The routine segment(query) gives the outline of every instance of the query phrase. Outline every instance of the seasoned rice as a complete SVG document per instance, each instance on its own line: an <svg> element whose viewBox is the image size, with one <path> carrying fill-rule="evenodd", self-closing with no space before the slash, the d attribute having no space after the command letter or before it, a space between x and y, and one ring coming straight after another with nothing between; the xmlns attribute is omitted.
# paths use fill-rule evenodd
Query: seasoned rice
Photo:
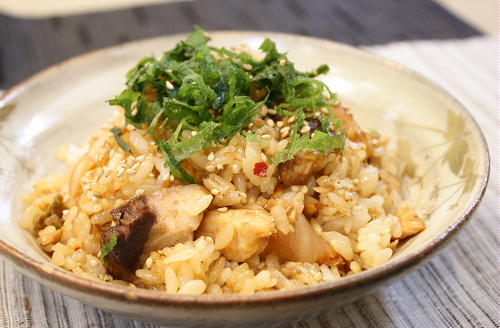
<svg viewBox="0 0 500 328"><path fill-rule="evenodd" d="M180 179L179 167L169 162L168 149L159 147L154 132L138 129L123 118L137 115L137 108L117 108L116 119L99 130L80 146L64 145L57 152L57 158L67 163L69 172L43 178L35 183L33 192L27 195L21 225L34 236L41 249L49 255L53 264L87 278L118 284L189 295L238 293L245 294L302 287L332 281L382 265L391 259L401 241L425 229L424 218L419 217L401 187L412 179L405 174L405 159L396 157L396 140L363 130L355 121L349 109L320 90L319 103L324 107L296 110L300 117L290 111L268 108L263 100L254 110L258 110L239 131L196 150L181 160L182 168L197 184L186 184ZM342 136L342 145L325 148L304 147L282 161L273 161L300 137L310 143L316 134L331 140ZM185 129L179 126L179 143L191 140L202 129ZM335 123L319 130L320 124L333 118L342 124L342 132ZM289 65L283 54L277 53L278 67ZM175 87L171 82L162 80L161 84L171 92ZM206 38L198 28L194 35L200 39ZM253 69L250 64L242 64L247 73Z"/></svg>
<svg viewBox="0 0 500 328"><path fill-rule="evenodd" d="M27 196L22 226L35 235L41 248L50 255L53 264L88 278L188 295L239 293L249 294L261 291L293 288L331 281L381 265L390 260L400 239L415 234L423 229L424 223L415 213L410 203L404 201L398 189L402 175L399 160L391 152L391 143L388 138L376 137L377 149L368 156L365 143L347 139L344 152L332 152L327 157L327 164L320 174L310 175L303 186L286 186L279 183L276 166L270 162L266 177L257 176L253 172L255 165L283 150L287 143L288 119L271 126L269 119L259 118L253 122L253 131L261 137L261 142L251 142L242 136L235 136L227 146L219 145L195 155L189 163L198 177L204 177L200 183L214 196L207 211L216 209L221 215L231 209L247 209L265 211L272 219L271 233L291 234L298 219L303 215L307 217L314 234L328 243L337 255L321 263L287 261L264 249L244 261L232 260L223 254L235 238L235 228L231 225L224 226L215 233L197 233L189 240L147 254L141 268L135 271L133 282L116 280L108 273L99 256L101 234L106 227L114 224L110 211L139 195L148 194L180 184L163 165L164 160L151 139L129 124L122 137L131 146L134 156L119 147L109 129L103 128L80 147L86 153L78 158L74 147L65 147L58 152L59 158L65 160L71 168L68 174L50 176L34 184L34 192ZM59 215L50 211L58 199L64 210ZM310 170L310 163L304 166L297 166L295 174L303 174ZM118 121L112 125L124 125Z"/></svg>

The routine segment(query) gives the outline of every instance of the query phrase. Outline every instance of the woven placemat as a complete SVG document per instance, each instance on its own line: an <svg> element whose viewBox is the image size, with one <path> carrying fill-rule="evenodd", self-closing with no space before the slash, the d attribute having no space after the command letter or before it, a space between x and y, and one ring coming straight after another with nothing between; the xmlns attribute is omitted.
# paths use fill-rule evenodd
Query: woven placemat
<svg viewBox="0 0 500 328"><path fill-rule="evenodd" d="M223 0L201 0L154 5L130 9L46 19L21 19L0 15L0 89L5 89L46 67L77 55L96 49L122 43L127 41L162 35L191 31L193 23L210 30L218 29L267 30L314 36L356 45L382 44L395 41L422 39L447 39L471 37L480 33L476 30L449 13L431 0L358 0L354 1L336 0L317 0L311 1L289 0L261 0L245 1Z"/></svg>

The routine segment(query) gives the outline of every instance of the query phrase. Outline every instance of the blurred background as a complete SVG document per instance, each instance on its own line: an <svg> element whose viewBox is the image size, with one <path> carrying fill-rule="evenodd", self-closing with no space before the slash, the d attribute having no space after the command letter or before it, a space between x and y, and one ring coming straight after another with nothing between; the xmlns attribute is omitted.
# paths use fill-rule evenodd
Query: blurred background
<svg viewBox="0 0 500 328"><path fill-rule="evenodd" d="M438 83L459 99L471 112L482 128L490 147L492 158L492 182L473 223L467 226L450 247L416 272L354 303L317 318L292 326L304 328L354 327L499 327L498 304L498 270L494 259L498 259L498 241L493 231L498 231L498 122L495 118L498 102L498 1L488 0L188 0L0 0L0 93L48 66L93 50L145 38L191 31L194 23L208 30L246 30L286 32L328 39L361 47L409 66ZM58 294L21 275L0 259L0 327L154 327L108 313Z"/></svg>
<svg viewBox="0 0 500 328"><path fill-rule="evenodd" d="M220 29L268 30L314 36L357 45L373 45L397 41L427 39L453 39L497 33L497 0L359 0L353 1L331 0L255 0L251 1L211 0L184 1L166 0L0 0L0 89L5 89L46 67L76 55L100 48L149 37L190 31L193 24L198 24L209 30Z"/></svg>

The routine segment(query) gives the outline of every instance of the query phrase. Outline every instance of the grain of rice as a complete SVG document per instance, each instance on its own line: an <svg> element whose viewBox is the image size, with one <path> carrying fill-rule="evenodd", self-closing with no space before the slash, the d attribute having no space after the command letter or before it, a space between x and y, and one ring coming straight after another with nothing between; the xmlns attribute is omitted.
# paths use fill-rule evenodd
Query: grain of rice
<svg viewBox="0 0 500 328"><path fill-rule="evenodd" d="M198 295L202 294L205 290L206 289L206 285L204 281L200 280L192 280L182 285L178 292L179 294L190 295Z"/></svg>

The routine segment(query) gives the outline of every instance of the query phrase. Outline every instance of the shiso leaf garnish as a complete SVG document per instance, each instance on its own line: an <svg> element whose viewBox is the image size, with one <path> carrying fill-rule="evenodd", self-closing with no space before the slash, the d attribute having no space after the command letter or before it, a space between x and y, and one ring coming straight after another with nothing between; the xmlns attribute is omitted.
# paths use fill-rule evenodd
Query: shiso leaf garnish
<svg viewBox="0 0 500 328"><path fill-rule="evenodd" d="M272 158L273 163L280 163L291 159L303 149L312 149L325 152L343 147L345 136L340 132L331 134L317 130L314 135L298 133L306 117L313 115L321 107L330 106L336 102L336 96L315 76L329 72L328 66L322 65L308 73L297 71L285 53L280 53L271 39L265 39L259 48L266 56L261 60L257 60L247 53L239 53L223 48L208 46L210 38L204 30L195 25L195 31L185 40L178 43L174 49L165 52L161 58L146 57L127 73L126 89L114 99L110 100L108 104L121 106L124 110L127 123L145 130L153 139L165 158L165 165L170 167L173 175L185 183L197 182L183 166L183 161L200 151L210 148L217 144L227 144L235 135L242 134L254 143L258 137L246 131L247 127L259 114L259 109L264 105L277 111L279 115L303 117L292 127L291 140L286 149ZM322 118L322 126L336 126L335 118ZM119 145L125 150L120 134L113 132ZM187 138L184 130L191 131Z"/></svg>
<svg viewBox="0 0 500 328"><path fill-rule="evenodd" d="M116 246L118 241L117 235L115 234L113 234L111 238L102 248L100 252L100 253L101 260L105 260L103 259L110 254Z"/></svg>
<svg viewBox="0 0 500 328"><path fill-rule="evenodd" d="M113 127L110 131L112 132L118 145L126 152L131 153L132 151L128 144L121 138L121 136L123 133L122 129L121 129L117 127Z"/></svg>

